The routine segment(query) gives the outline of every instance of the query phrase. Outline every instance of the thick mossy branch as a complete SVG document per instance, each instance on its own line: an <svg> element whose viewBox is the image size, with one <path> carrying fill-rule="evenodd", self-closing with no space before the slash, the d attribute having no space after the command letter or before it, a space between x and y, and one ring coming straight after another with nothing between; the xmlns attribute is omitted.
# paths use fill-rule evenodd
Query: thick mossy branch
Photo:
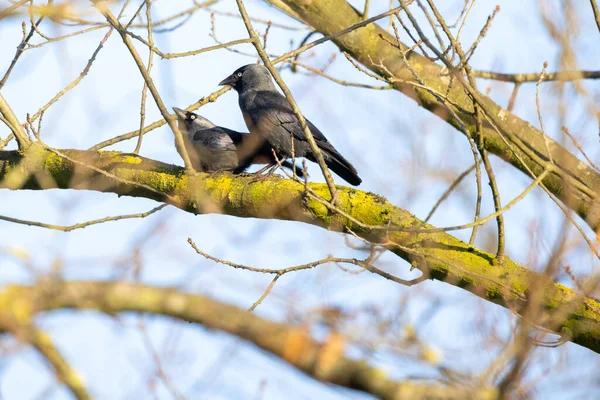
<svg viewBox="0 0 600 400"><path fill-rule="evenodd" d="M495 262L493 255L482 251L444 232L430 233L364 229L360 225L396 228L433 228L408 212L391 204L384 197L350 188L338 186L339 209L362 224L357 224L337 213L332 213L320 202L305 195L303 185L288 179L274 177L256 182L250 177L235 176L227 173L211 176L205 174L187 175L182 168L137 156L113 152L94 152L71 150L59 151L75 163L35 144L30 147L25 155L15 152L0 152L0 188L21 189L46 189L53 188L91 190L152 199L167 202L191 213L223 213L234 216L297 221L316 225L333 231L344 232L350 230L373 243L380 243L430 277L467 290L486 300L494 302L519 313L527 306L532 284L544 296L541 302L542 313L532 313L541 316L533 322L560 334L565 338L600 353L600 303L579 295L570 289L507 259L501 263ZM329 191L325 184L310 184L310 188L327 199ZM98 170L108 171L112 177L101 174Z"/></svg>
<svg viewBox="0 0 600 400"><path fill-rule="evenodd" d="M151 287L137 284L123 283L47 281L37 286L8 286L0 294L0 332L6 330L3 321L29 320L38 313L66 308L77 309L90 309L108 313L138 312L167 316L203 325L208 328L224 331L245 339L283 359L295 367L320 380L367 392L382 399L462 399L466 398L489 399L498 398L494 388L469 388L431 383L392 380L381 370L370 366L366 361L350 359L344 356L344 343L339 335L333 334L325 342L318 342L311 338L307 327L270 322L240 308L222 303L200 295L186 294L175 289Z"/></svg>
<svg viewBox="0 0 600 400"><path fill-rule="evenodd" d="M558 173L550 173L543 181L544 185L568 206L579 214L596 231L600 226L600 205L596 199L600 190L600 175L557 143L549 139L547 145L542 133L527 122L499 106L487 97L481 95L484 109L497 120L505 134L504 140L489 123L482 130L485 148L529 175L528 168L538 177L550 160L546 145L550 149ZM397 39L375 24L370 24L332 40L336 45L372 71L383 77L396 80L395 88L414 99L423 107L459 129L459 124L428 90L413 86L419 83L407 66L398 48L393 45ZM457 79L451 81L447 71L443 73L441 66L410 50L406 56L412 68L427 87L447 96L453 110L463 122L472 137L476 139L476 123L473 114L473 101L466 93L465 89ZM281 0L306 23L325 35L334 34L362 21L362 16L345 0ZM402 48L407 52L407 48L403 43Z"/></svg>

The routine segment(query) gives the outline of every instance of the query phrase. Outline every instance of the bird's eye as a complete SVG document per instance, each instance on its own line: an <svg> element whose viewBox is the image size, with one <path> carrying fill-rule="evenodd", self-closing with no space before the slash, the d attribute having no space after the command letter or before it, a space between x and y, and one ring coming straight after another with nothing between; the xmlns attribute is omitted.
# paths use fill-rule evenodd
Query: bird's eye
<svg viewBox="0 0 600 400"><path fill-rule="evenodd" d="M189 118L191 119L189 120L195 120L196 119L196 115L191 114Z"/></svg>
<svg viewBox="0 0 600 400"><path fill-rule="evenodd" d="M242 76L242 72L238 72L236 75L238 78Z"/></svg>

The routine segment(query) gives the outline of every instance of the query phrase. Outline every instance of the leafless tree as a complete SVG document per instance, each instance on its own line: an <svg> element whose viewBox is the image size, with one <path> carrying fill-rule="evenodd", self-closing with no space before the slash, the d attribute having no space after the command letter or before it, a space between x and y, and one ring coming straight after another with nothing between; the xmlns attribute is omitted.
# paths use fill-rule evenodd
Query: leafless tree
<svg viewBox="0 0 600 400"><path fill-rule="evenodd" d="M600 37L600 16L596 2L563 2L559 10L541 0L534 15L523 15L523 22L535 18L555 43L558 55L535 71L508 73L477 69L476 55L486 49L486 37L494 30L511 30L499 7L472 0L449 2L426 0L350 3L345 0L266 0L263 5L237 0L235 9L221 0L193 1L185 8L151 0L109 3L100 1L59 3L12 0L0 12L4 31L23 32L14 55L2 55L7 68L0 83L0 186L4 191L72 189L119 195L119 205L129 197L150 199L158 204L148 211L104 217L67 226L38 221L30 209L31 220L0 214L2 231L26 224L32 236L41 228L79 235L82 228L124 220L149 219L123 259L102 262L115 266L112 280L71 280L59 256L48 269L36 262L37 245L20 251L17 243L3 243L1 250L32 277L30 285L11 279L2 282L0 294L0 329L5 335L1 350L7 355L33 346L46 360L58 381L78 399L96 398L101 382L86 380L38 320L61 309L94 310L118 321L125 312L140 316L134 329L152 364L145 388L157 398L197 398L201 391L183 389L169 371L166 352L155 347L144 315L159 315L229 333L268 352L318 380L386 399L449 398L528 398L534 396L543 377L577 380L582 363L549 361L578 346L589 349L585 368L592 369L600 348L600 305L598 301L598 249L600 170L594 162L600 121L598 71L581 68L586 49L580 45L580 31ZM241 64L264 63L291 104L308 137L312 139L300 108L288 86L291 80L317 85L337 85L348 97L367 93L375 99L396 91L415 102L406 104L403 113L423 112L431 128L411 127L405 134L410 153L376 142L387 140L376 129L344 144L352 154L361 154L351 143L379 148L396 171L381 171L380 194L335 184L322 159L308 170L313 178L323 176L325 183L313 183L288 174L257 179L249 174L205 173L194 169L168 101L156 68L195 60L200 77L205 63L218 53L235 61L221 68L223 77ZM165 211L181 209L188 224L199 224L207 213L237 217L231 224L242 224L242 218L265 219L282 231L306 224L343 234L345 246L330 246L298 236L289 252L291 266L269 267L270 254L256 253L260 266L213 255L193 236L184 244L199 264L220 266L238 276L259 278L262 293L244 309L206 291L152 284L142 279L153 239L167 242ZM135 66L141 77L141 99L118 110L137 117L136 130L119 134L108 118L102 129L111 135L87 149L49 143L70 143L55 128L61 116L43 119L92 78L111 79L96 63L108 43L123 50L109 62L124 66ZM323 272L352 279L358 287L371 276L387 282L402 293L391 305L343 307L343 302L315 307L296 302L289 284L277 292L283 277L300 276L307 269L317 282ZM50 101L34 92L16 94L16 74L46 74L42 67L29 72L35 53L51 47L60 53L60 46L76 37L88 44L89 60ZM456 345L440 349L422 333L429 320L450 312L468 320L479 337L472 343L461 343L459 332L447 332ZM167 124L182 155L181 167L144 156L144 140ZM175 38L178 47L189 45L177 34L191 25L211 38L213 45L180 52L167 52L164 38ZM424 214L418 205L399 207L422 194L421 180L434 181L437 198ZM449 160L436 161L430 131L448 126L461 134L435 137ZM273 297L280 301L283 318L276 320L255 311ZM222 88L186 106L192 112L218 100L230 89ZM382 109L364 112L390 130L399 130ZM328 256L304 263L302 247L318 248ZM403 309L419 302L427 306L414 323ZM29 113L20 117L13 106L17 96L31 102ZM404 362L420 373L404 374L388 369ZM376 176L367 157L360 161L364 177ZM527 203L520 225L507 214ZM597 376L579 382L573 390L591 390ZM224 27L245 27L244 35L230 38ZM262 397L270 376L257 383L256 398ZM253 12L268 3L275 19ZM475 9L489 7L486 21L472 16ZM439 228L428 223L437 219L457 223ZM458 360L479 365L464 373ZM160 6L170 14L160 19L152 11ZM94 245L101 248L107 239L95 233ZM523 39L524 48L535 45L533 36ZM558 221L552 234L544 220ZM147 122L152 112L161 113L157 121ZM476 362L471 359L475 348L482 352ZM87 38L102 33L99 44ZM246 252L253 252L254 244L246 243ZM475 37L464 33L475 26ZM287 52L279 44L293 43ZM114 145L124 151L103 150ZM91 207L95 200L82 197Z"/></svg>

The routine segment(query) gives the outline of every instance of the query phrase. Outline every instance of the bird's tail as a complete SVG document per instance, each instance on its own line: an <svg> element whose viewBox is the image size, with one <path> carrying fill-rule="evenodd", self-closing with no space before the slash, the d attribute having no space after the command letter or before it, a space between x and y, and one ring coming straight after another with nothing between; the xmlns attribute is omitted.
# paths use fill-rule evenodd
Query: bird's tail
<svg viewBox="0 0 600 400"><path fill-rule="evenodd" d="M325 162L329 169L330 169L347 182L354 186L358 186L362 181L353 165L348 161L331 146L331 149L325 149L321 148ZM310 160L316 162L315 158Z"/></svg>
<svg viewBox="0 0 600 400"><path fill-rule="evenodd" d="M289 161L285 160L280 164L284 167L292 171L300 178L304 178L305 176L304 170L296 165Z"/></svg>

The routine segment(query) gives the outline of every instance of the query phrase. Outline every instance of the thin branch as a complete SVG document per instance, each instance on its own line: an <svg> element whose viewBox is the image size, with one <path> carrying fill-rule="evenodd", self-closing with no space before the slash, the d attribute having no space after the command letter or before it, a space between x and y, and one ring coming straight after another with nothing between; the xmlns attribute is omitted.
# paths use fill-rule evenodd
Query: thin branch
<svg viewBox="0 0 600 400"><path fill-rule="evenodd" d="M91 151L96 151L123 141L136 137L141 133L139 129L112 138L99 143L88 149ZM202 98L195 103L184 109L187 111L194 111L203 106L209 103L215 102L220 96L231 89L228 87L224 87ZM167 122L164 118L152 123L142 129L142 136L149 132L162 126ZM176 118L176 114L169 114L171 118Z"/></svg>
<svg viewBox="0 0 600 400"><path fill-rule="evenodd" d="M148 86L146 81L144 81L142 92L140 111L140 126L137 144L134 150L133 154L139 154L141 147L143 135L143 130L145 123L146 99ZM145 0L146 10L146 14L148 26L147 30L148 40L150 46L154 46L153 36L152 32L151 21L151 0ZM147 73L150 75L152 67L153 57L153 52L149 50L148 55ZM132 19L133 22L133 16Z"/></svg>
<svg viewBox="0 0 600 400"><path fill-rule="evenodd" d="M28 138L24 129L19 122L17 118L12 110L9 105L4 98L0 92L0 115L5 119L8 126L11 130L13 134L17 141L19 149L23 149L29 146L31 142L29 138Z"/></svg>
<svg viewBox="0 0 600 400"><path fill-rule="evenodd" d="M201 3L194 1L194 6L188 9L170 16L164 19L157 21L152 24L152 27L155 27L163 25L167 23L175 20L181 17L184 17L192 14L199 9L206 8L220 0L207 0ZM138 25L134 24L130 27L146 28L146 24Z"/></svg>
<svg viewBox="0 0 600 400"><path fill-rule="evenodd" d="M252 305L248 310L248 312L251 312L255 310L257 306L261 304L262 302L268 295L270 293L276 282L281 276L282 275L276 274L264 292L258 300L254 303Z"/></svg>
<svg viewBox="0 0 600 400"><path fill-rule="evenodd" d="M362 18L367 20L369 11L370 5L370 0L365 0L364 9L363 7Z"/></svg>
<svg viewBox="0 0 600 400"><path fill-rule="evenodd" d="M158 375L173 398L177 400L184 400L187 398L182 395L172 382L166 373L161 360L160 356L156 350L148 333L144 320L144 316L142 315L138 325L140 329L144 344L146 348L151 355ZM151 0L146 0L147 5Z"/></svg>
<svg viewBox="0 0 600 400"><path fill-rule="evenodd" d="M87 63L80 75L74 80L66 86L58 93L48 102L36 112L33 116L29 118L27 122L31 124L33 122L51 106L55 103L64 95L79 84L88 73L98 54L103 47L105 43L113 32L113 28L111 26L108 31L102 39L90 58Z"/></svg>
<svg viewBox="0 0 600 400"><path fill-rule="evenodd" d="M513 109L515 104L517 95L520 87L522 83L517 81L514 85L512 92L507 105L507 111L512 112Z"/></svg>
<svg viewBox="0 0 600 400"><path fill-rule="evenodd" d="M466 170L461 173L451 184L437 201L428 214L424 220L424 222L428 222L444 200L446 200L449 196L454 190L462 181L468 175L475 170L476 166L475 167L475 163Z"/></svg>
<svg viewBox="0 0 600 400"><path fill-rule="evenodd" d="M311 72L315 75L317 75L325 78L340 85L345 86L361 88L379 90L385 90L394 89L393 84L381 85L371 85L347 81L339 79L333 76L329 75L318 69L306 64L297 61L287 60L285 62L293 66L299 66Z"/></svg>
<svg viewBox="0 0 600 400"><path fill-rule="evenodd" d="M200 49L177 53L164 53L160 50L153 44L150 43L142 37L129 31L124 31L124 33L130 36L139 41L148 47L151 51L155 53L163 59L171 59L192 56L208 52L231 47L240 44L251 43L253 39L239 39L223 43L218 44L213 46L204 47Z"/></svg>
<svg viewBox="0 0 600 400"><path fill-rule="evenodd" d="M297 27L276 23L269 20L261 19L262 18L250 17L251 21L256 23L268 25L269 24L274 27L286 30L297 31L304 31L310 29L307 25ZM239 13L233 13L224 11L220 11L211 8L206 10L209 11L213 14L241 19Z"/></svg>
<svg viewBox="0 0 600 400"><path fill-rule="evenodd" d="M595 20L597 26L599 31L600 31L600 13L596 0L590 0L591 5Z"/></svg>
<svg viewBox="0 0 600 400"><path fill-rule="evenodd" d="M410 280L405 280L397 277L371 265L368 260L360 260L353 258L342 258L329 256L323 259L309 263L281 269L277 269L257 268L235 263L212 256L204 252L198 248L191 238L188 238L188 242L193 249L200 255L212 261L235 268L258 273L269 274L280 276L290 273L314 268L321 265L329 263L344 263L358 266L368 271L381 276L387 279L405 286L411 286L419 283L427 279L424 274L416 279Z"/></svg>
<svg viewBox="0 0 600 400"><path fill-rule="evenodd" d="M474 54L477 47L480 42L485 36L491 25L495 17L500 10L500 6L498 4L494 11L488 18L484 26L481 30L477 38L465 54L467 55L466 61L468 62ZM461 32L460 29L457 35L456 41L459 42L459 37ZM473 1L472 5L476 2Z"/></svg>
<svg viewBox="0 0 600 400"><path fill-rule="evenodd" d="M13 14L13 11L30 1L31 0L20 0L5 9L0 11L0 20L4 18Z"/></svg>
<svg viewBox="0 0 600 400"><path fill-rule="evenodd" d="M32 49L39 48L48 44L60 41L94 31L111 26L107 23L105 23L95 26L71 33L53 38L37 44L30 44L28 43L26 47L23 51L28 51Z"/></svg>
<svg viewBox="0 0 600 400"><path fill-rule="evenodd" d="M2 150L13 138L14 140L14 135L12 132L5 140L0 139L0 150ZM3 119L3 117L0 118L1 119Z"/></svg>
<svg viewBox="0 0 600 400"><path fill-rule="evenodd" d="M73 368L65 359L55 345L50 335L40 330L32 324L28 324L25 326L16 327L16 334L23 336L26 341L38 350L41 354L51 366L59 380L66 386L76 399L81 400L91 400L92 398L88 393L79 374Z"/></svg>
<svg viewBox="0 0 600 400"><path fill-rule="evenodd" d="M489 183L492 193L493 201L496 212L499 212L502 208L499 190L493 169L488 157L488 153L484 146L483 135L480 133L478 145L485 169L488 176ZM496 217L497 225L497 236L498 238L496 258L499 262L502 262L504 258L505 244L505 230L503 213L499 213ZM482 123L482 118L481 114L482 112L479 106L475 104L477 129L481 133Z"/></svg>
<svg viewBox="0 0 600 400"><path fill-rule="evenodd" d="M540 125L540 129L542 133L548 157L551 163L554 164L554 161L549 146L549 141L546 133L541 110L540 101L540 89L542 81L544 80L546 69L548 65L547 61L545 61L541 72L536 85L536 95L535 99L537 112Z"/></svg>
<svg viewBox="0 0 600 400"><path fill-rule="evenodd" d="M569 131L566 126L562 126L561 129L571 140L575 146L582 154L591 166L598 171L600 171L600 167L593 162L588 156L582 147L575 138Z"/></svg>
<svg viewBox="0 0 600 400"><path fill-rule="evenodd" d="M78 229L85 228L89 226L103 223L111 221L116 221L126 219L144 218L154 213L159 211L167 206L167 204L163 204L146 212L134 214L130 214L103 218L89 221L68 226L64 226L42 223L34 221L23 220L15 218L0 215L0 219L9 222L31 226L40 227L65 232L69 232Z"/></svg>
<svg viewBox="0 0 600 400"><path fill-rule="evenodd" d="M184 144L183 137L175 121L168 111L161 98L159 93L140 56L123 28L104 2L93 3L105 17L110 24L118 31L124 43L130 52L152 95L163 117L173 132L175 137L176 146L183 159L187 171L195 172L192 164Z"/></svg>
<svg viewBox="0 0 600 400"><path fill-rule="evenodd" d="M540 75L539 73L522 73L512 74L473 70L472 73L475 77L486 79L496 80L504 82L522 83L531 82L538 82ZM545 74L544 81L548 82L553 81L570 81L586 79L600 79L600 71L586 71L583 70L579 71L563 71L553 72Z"/></svg>
<svg viewBox="0 0 600 400"><path fill-rule="evenodd" d="M9 66L3 77L0 81L0 90L2 89L9 77L13 69L23 52L30 39L31 39L35 31L33 25L30 29L29 33L25 37L25 34L23 38L17 49L16 53ZM41 16L35 23L36 26L40 24L43 20L45 16ZM22 27L25 33L25 27L26 23L24 21ZM50 4L52 0L48 0L48 4Z"/></svg>

